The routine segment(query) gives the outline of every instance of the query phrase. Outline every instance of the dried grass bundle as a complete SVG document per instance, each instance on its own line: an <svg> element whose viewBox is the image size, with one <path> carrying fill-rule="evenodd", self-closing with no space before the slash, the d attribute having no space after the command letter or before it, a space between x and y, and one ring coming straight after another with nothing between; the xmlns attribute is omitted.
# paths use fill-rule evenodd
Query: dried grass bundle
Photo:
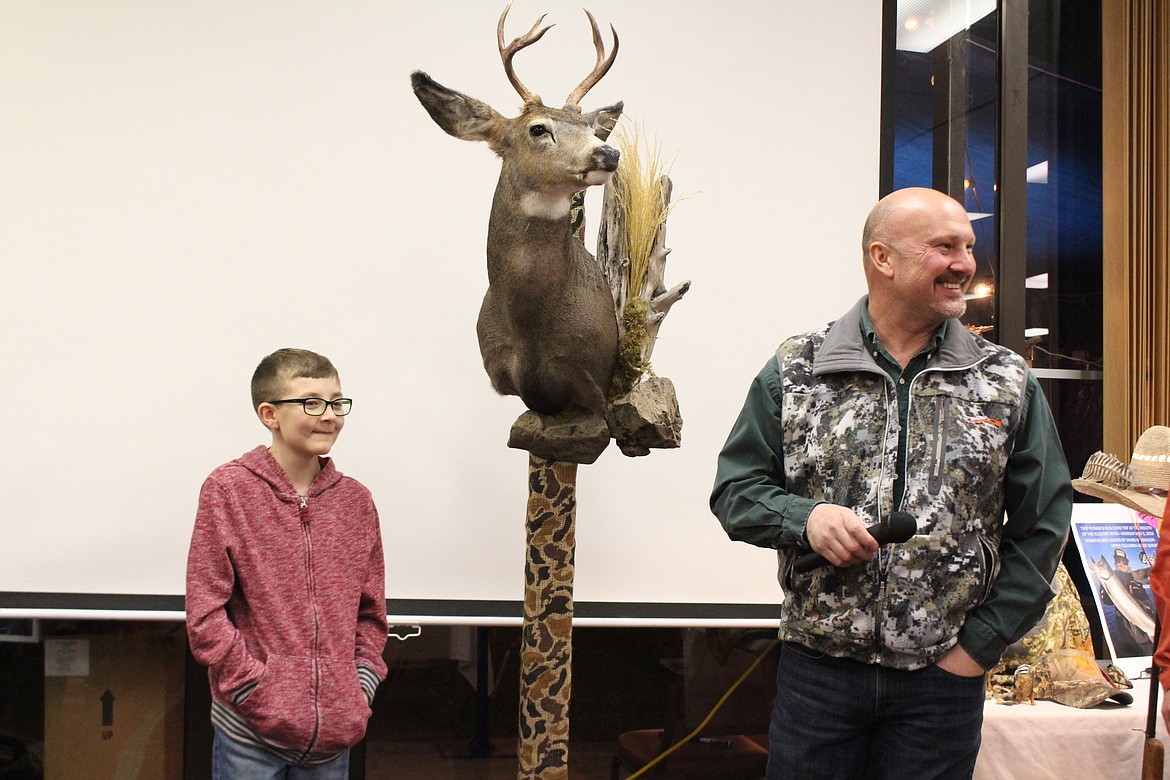
<svg viewBox="0 0 1170 780"><path fill-rule="evenodd" d="M617 142L622 150L615 182L615 194L625 217L625 249L629 258L628 275L628 287L631 297L648 295L643 288L657 234L667 219L672 206L665 203L662 191L662 178L669 170L662 160L661 143L656 139L653 146L645 145L640 124L622 121L616 130Z"/></svg>

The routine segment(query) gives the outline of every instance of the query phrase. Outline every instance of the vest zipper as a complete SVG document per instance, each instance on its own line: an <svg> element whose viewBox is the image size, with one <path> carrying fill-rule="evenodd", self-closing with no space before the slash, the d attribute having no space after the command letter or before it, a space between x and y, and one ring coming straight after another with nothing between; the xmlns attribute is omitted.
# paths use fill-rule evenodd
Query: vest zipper
<svg viewBox="0 0 1170 780"><path fill-rule="evenodd" d="M876 616L873 633L874 653L875 659L880 657L882 643L881 639L882 631L881 627L886 611L886 589L888 574L888 570L892 560L892 555L889 551L879 548L878 555L878 582L877 603L879 612ZM886 380L883 384L886 413L886 425L885 440L889 438L891 406L891 393L892 379L882 372ZM883 457L881 468L882 485L885 481L885 474L887 470L887 458ZM881 510L881 497L879 493L876 509L879 523L882 519ZM897 404L895 399L893 405L893 413L897 416ZM897 475L895 467L895 480Z"/></svg>

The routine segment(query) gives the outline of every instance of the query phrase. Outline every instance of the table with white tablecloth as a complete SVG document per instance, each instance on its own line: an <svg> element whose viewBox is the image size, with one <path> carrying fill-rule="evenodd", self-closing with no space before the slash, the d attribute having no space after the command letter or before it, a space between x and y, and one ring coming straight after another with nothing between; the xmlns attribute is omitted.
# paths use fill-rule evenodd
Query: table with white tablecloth
<svg viewBox="0 0 1170 780"><path fill-rule="evenodd" d="M974 776L977 780L1140 780L1148 708L1149 680L1134 680L1133 704L1122 705L1109 701L1093 708L1079 709L1047 701L1037 701L1034 707L1028 704L1003 705L989 700L985 706L982 745ZM1170 747L1170 739L1159 714L1157 734Z"/></svg>

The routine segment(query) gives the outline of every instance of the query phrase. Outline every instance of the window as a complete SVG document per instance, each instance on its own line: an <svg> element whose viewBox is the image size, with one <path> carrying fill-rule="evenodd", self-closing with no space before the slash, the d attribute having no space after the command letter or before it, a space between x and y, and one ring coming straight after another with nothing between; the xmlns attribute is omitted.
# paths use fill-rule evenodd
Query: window
<svg viewBox="0 0 1170 780"><path fill-rule="evenodd" d="M1090 454L1101 447L1102 265L1101 75L1100 0L887 0L883 92L882 193L908 186L925 186L946 192L967 205L977 237L977 271L964 323L990 340L1018 350L1030 360L1053 408L1071 468L1077 474Z"/></svg>

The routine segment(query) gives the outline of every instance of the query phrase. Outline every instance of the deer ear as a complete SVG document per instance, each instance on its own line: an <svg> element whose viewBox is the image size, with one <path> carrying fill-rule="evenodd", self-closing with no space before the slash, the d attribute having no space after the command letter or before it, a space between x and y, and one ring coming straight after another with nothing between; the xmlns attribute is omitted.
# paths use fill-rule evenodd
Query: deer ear
<svg viewBox="0 0 1170 780"><path fill-rule="evenodd" d="M596 136L602 140L606 140L616 125L621 115L624 105L621 101L613 105L602 108L588 114L584 118L593 126Z"/></svg>
<svg viewBox="0 0 1170 780"><path fill-rule="evenodd" d="M447 133L462 140L484 141L495 147L502 118L500 114L485 103L443 86L421 71L415 71L411 77L413 91L420 102L436 123Z"/></svg>

